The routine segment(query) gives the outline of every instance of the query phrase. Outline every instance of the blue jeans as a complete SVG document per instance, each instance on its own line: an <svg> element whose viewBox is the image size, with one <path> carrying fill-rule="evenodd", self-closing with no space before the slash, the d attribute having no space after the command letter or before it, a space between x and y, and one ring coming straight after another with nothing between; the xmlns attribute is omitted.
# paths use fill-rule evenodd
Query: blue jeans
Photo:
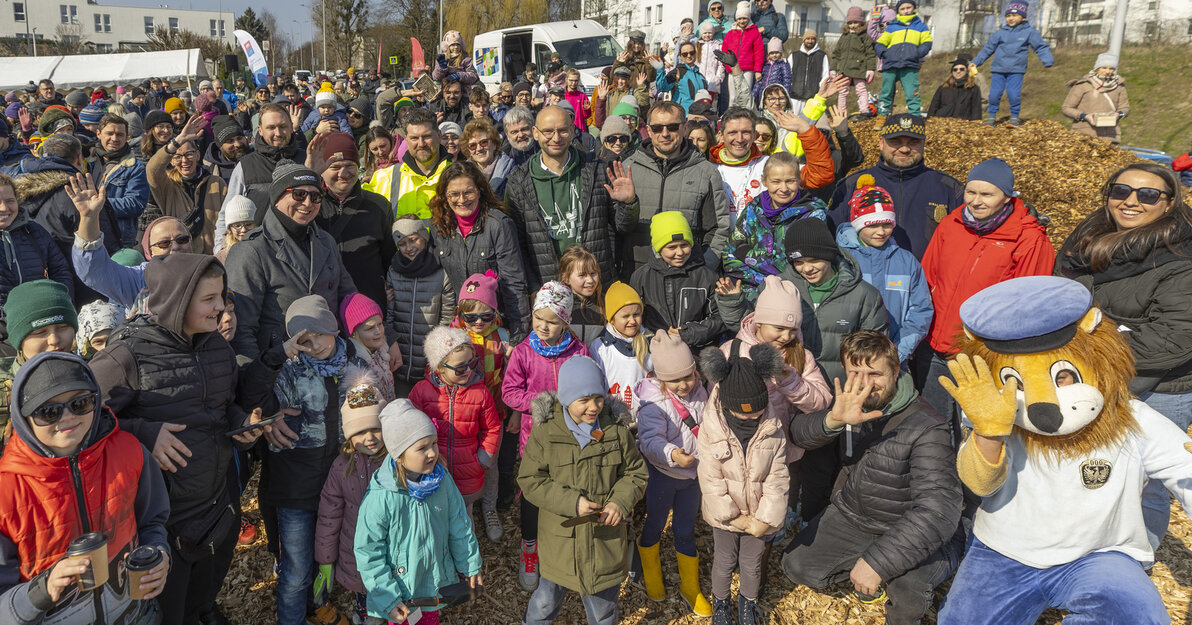
<svg viewBox="0 0 1192 625"><path fill-rule="evenodd" d="M1024 74L1020 73L1005 73L993 72L991 76L990 90L988 99L987 112L990 117L996 117L999 110L1001 98L1004 92L1009 102L1011 117L1019 117L1021 102L1021 96Z"/></svg>
<svg viewBox="0 0 1192 625"><path fill-rule="evenodd" d="M569 589L558 585L543 577L529 601L522 625L550 625L556 618ZM619 584L594 594L580 597L585 609L588 625L614 625L617 621L617 611L620 588Z"/></svg>
<svg viewBox="0 0 1192 625"><path fill-rule="evenodd" d="M665 528L668 515L673 509L672 531L673 529L676 553L692 557L697 556L694 528L696 518L699 511L701 490L697 479L677 479L663 473L647 462L649 477L645 491L646 509L646 516L640 536L640 544L644 547L650 547L658 543Z"/></svg>
<svg viewBox="0 0 1192 625"><path fill-rule="evenodd" d="M314 578L314 539L318 512L287 508L276 508L279 538L280 558L277 585L277 625L304 625L306 621L307 606Z"/></svg>
<svg viewBox="0 0 1192 625"><path fill-rule="evenodd" d="M1153 549L1157 549L1167 530L1170 518L1170 495L1161 481L1147 481L1142 494L1143 517L1149 541ZM1176 394L1167 394L1151 392L1140 395L1139 399L1177 425L1181 430L1186 431L1192 421L1192 393Z"/></svg>
<svg viewBox="0 0 1192 625"><path fill-rule="evenodd" d="M1052 607L1068 611L1064 625L1134 625L1169 624L1170 619L1156 587L1136 560L1120 552L1102 552L1090 554L1070 563L1043 569L1033 568L1001 555L973 537L938 616L938 625L1033 625L1045 609Z"/></svg>

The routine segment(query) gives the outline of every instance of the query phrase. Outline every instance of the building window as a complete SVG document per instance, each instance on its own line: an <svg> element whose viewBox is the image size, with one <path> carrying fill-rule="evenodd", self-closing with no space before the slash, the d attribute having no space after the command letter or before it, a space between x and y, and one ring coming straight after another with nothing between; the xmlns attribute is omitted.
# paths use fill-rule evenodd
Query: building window
<svg viewBox="0 0 1192 625"><path fill-rule="evenodd" d="M217 36L216 20L212 19L213 20L209 20L209 24L210 36L213 37Z"/></svg>
<svg viewBox="0 0 1192 625"><path fill-rule="evenodd" d="M647 6L645 9L645 15L644 24L648 24L652 23L652 7Z"/></svg>
<svg viewBox="0 0 1192 625"><path fill-rule="evenodd" d="M225 34L225 23L223 19L219 20L219 36L224 38Z"/></svg>
<svg viewBox="0 0 1192 625"><path fill-rule="evenodd" d="M1189 19L1187 34L1192 37L1192 19Z"/></svg>
<svg viewBox="0 0 1192 625"><path fill-rule="evenodd" d="M104 32L111 32L111 14L94 14L95 22L95 32L99 33Z"/></svg>
<svg viewBox="0 0 1192 625"><path fill-rule="evenodd" d="M660 5L656 5L655 18L655 23L661 24L663 20L662 16L663 10L663 5L659 4Z"/></svg>
<svg viewBox="0 0 1192 625"><path fill-rule="evenodd" d="M15 2L13 4L14 17L14 21L19 22L24 22L26 19L24 4L25 3Z"/></svg>
<svg viewBox="0 0 1192 625"><path fill-rule="evenodd" d="M144 30L145 34L150 35L154 33L154 18L151 16L144 16Z"/></svg>
<svg viewBox="0 0 1192 625"><path fill-rule="evenodd" d="M168 20L169 25L169 29L171 33L179 33L179 19L175 17L169 17Z"/></svg>
<svg viewBox="0 0 1192 625"><path fill-rule="evenodd" d="M102 32L102 16L99 14L94 14L95 30L96 33Z"/></svg>

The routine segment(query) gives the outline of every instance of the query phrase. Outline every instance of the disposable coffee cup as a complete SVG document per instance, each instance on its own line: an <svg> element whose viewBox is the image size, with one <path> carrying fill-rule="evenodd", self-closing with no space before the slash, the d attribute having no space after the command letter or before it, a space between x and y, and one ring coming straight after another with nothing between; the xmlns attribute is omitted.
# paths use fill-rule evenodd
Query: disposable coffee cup
<svg viewBox="0 0 1192 625"><path fill-rule="evenodd" d="M78 537L71 542L64 556L70 558L85 556L89 558L89 565L87 570L79 576L79 589L84 592L94 590L108 581L109 575L109 567L107 545L107 539L102 533L92 532Z"/></svg>
<svg viewBox="0 0 1192 625"><path fill-rule="evenodd" d="M126 567L128 579L128 589L130 598L134 600L143 600L146 593L140 589L142 578L152 569L158 566L163 561L163 555L159 549L147 545L142 545L133 550L129 555L126 561Z"/></svg>

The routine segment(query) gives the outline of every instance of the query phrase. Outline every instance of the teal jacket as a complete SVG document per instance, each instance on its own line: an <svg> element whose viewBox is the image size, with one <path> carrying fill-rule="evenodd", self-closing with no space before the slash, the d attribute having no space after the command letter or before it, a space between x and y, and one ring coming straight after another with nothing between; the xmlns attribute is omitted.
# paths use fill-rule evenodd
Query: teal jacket
<svg viewBox="0 0 1192 625"><path fill-rule="evenodd" d="M367 592L367 611L370 616L384 619L397 604L416 597L435 597L439 589L459 581L459 575L472 576L481 572L481 556L470 518L459 490L446 470L438 490L421 504L409 495L404 479L398 484L395 462L390 457L373 475L359 512L354 544L357 566ZM438 608L423 608L425 612Z"/></svg>

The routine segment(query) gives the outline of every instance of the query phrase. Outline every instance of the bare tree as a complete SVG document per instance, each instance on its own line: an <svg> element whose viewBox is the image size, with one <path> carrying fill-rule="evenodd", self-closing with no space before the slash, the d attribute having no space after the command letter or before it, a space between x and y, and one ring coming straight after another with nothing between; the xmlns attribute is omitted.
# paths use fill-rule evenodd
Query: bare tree
<svg viewBox="0 0 1192 625"><path fill-rule="evenodd" d="M325 0L325 6L320 2L311 2L311 20L320 33L320 37L326 37L328 59L322 59L324 68L345 68L353 63L364 44L363 38L370 21L370 12L367 0ZM327 24L325 29L323 22L324 9L326 13Z"/></svg>
<svg viewBox="0 0 1192 625"><path fill-rule="evenodd" d="M77 24L58 24L55 29L56 45L59 54L66 55L73 55L81 52L86 38L83 30L81 26Z"/></svg>
<svg viewBox="0 0 1192 625"><path fill-rule="evenodd" d="M148 49L152 51L163 51L198 48L204 59L211 60L216 60L223 54L232 52L232 48L219 39L201 35L192 31L186 30L171 31L163 26L158 26L147 39Z"/></svg>

